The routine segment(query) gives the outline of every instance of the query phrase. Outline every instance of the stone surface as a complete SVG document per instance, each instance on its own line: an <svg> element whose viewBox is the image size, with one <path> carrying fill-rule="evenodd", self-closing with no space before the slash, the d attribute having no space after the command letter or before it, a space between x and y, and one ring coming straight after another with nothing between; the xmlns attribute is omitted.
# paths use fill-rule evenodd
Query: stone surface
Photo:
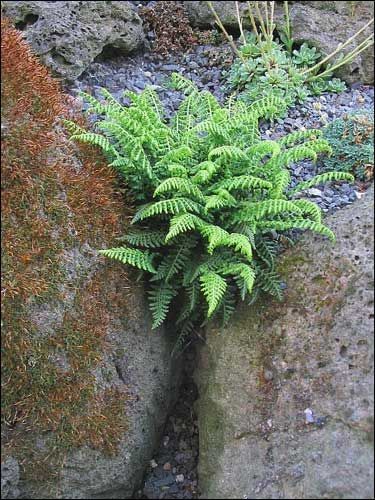
<svg viewBox="0 0 375 500"><path fill-rule="evenodd" d="M116 313L108 306L107 311L112 315L108 331L109 347L95 373L97 388L114 387L123 387L129 395L129 400L125 404L123 409L127 420L127 428L114 455L109 456L105 453L85 446L69 450L58 481L48 484L36 473L32 481L26 480L19 473L19 464L11 455L2 465L2 498L51 498L92 499L133 498L133 493L140 486L144 472L161 437L167 414L174 402L178 390L179 370L171 360L170 352L173 346L173 338L163 330L151 331L151 323L142 288L133 285L131 296L126 299L128 305ZM69 301L65 305L55 301L53 305L44 304L30 309L30 316L39 327L41 335L48 335L60 326L65 315L74 310L74 305ZM82 277L81 272L93 276L98 268L103 270L103 263L99 266L95 258L85 259L86 269L82 264L84 259L77 251L71 264L73 284ZM102 296L111 296L124 286L122 273L118 272L117 277L102 275L100 284ZM65 359L54 361L66 370ZM43 436L40 436L41 446L44 446ZM3 440L8 441L6 432ZM12 453L11 448L6 454Z"/></svg>
<svg viewBox="0 0 375 500"><path fill-rule="evenodd" d="M117 51L126 54L132 52L142 46L144 39L142 21L129 2L123 1L97 1L93 2L69 1L3 1L2 6L3 13L13 20L17 28L24 30L26 40L30 43L34 51L49 68L58 76L64 79L73 80L78 77L95 58L104 52Z"/></svg>
<svg viewBox="0 0 375 500"><path fill-rule="evenodd" d="M193 27L204 28L208 28L215 25L215 20L214 15L205 1L185 1L184 3L190 22ZM235 2L233 1L213 1L212 4L220 19L226 28L238 30L238 26ZM240 6L241 13L244 13L246 9L246 5L242 2Z"/></svg>
<svg viewBox="0 0 375 500"><path fill-rule="evenodd" d="M17 461L12 457L8 457L1 465L1 497L4 498L14 499L18 497L20 493L18 488L19 478L19 466Z"/></svg>
<svg viewBox="0 0 375 500"><path fill-rule="evenodd" d="M317 47L324 55L331 53L339 44L344 42L371 19L374 14L374 2L355 2L355 7L352 11L351 2L311 2L290 2L290 15L294 39L297 45L307 41L313 46ZM337 72L346 82L351 83L358 81L368 84L374 84L374 57L372 47L357 57L354 61ZM215 25L215 19L206 2L202 1L186 1L185 4L190 21L193 26L201 28L211 27ZM235 2L229 1L217 1L212 3L224 26L232 33L238 33L238 26ZM246 12L246 2L240 2L240 10L244 27L249 29L250 25ZM276 24L282 25L283 21L283 12L282 3L278 2L276 6L275 13ZM359 40L362 40L372 32L373 27L369 27ZM355 43L347 47L351 49L355 48Z"/></svg>
<svg viewBox="0 0 375 500"><path fill-rule="evenodd" d="M351 11L351 2L294 2L291 7L290 14L293 31L293 37L297 43L309 42L312 46L316 46L324 55L330 54L337 48L338 44L343 43L365 25L374 15L374 2L355 2L355 10ZM337 75L349 83L360 81L367 84L374 84L374 57L373 46L359 55L353 62L339 69ZM357 39L361 41L373 31L372 25ZM357 46L359 42L355 41L347 48L351 50Z"/></svg>
<svg viewBox="0 0 375 500"><path fill-rule="evenodd" d="M373 314L373 203L373 186L359 201L329 217L326 222L337 234L337 243L333 245L319 237L306 235L301 243L285 253L280 262L280 270L287 284L284 303L264 303L240 307L229 326L222 330L213 324L207 331L206 346L202 349L196 375L200 397L197 403L200 441L199 475L202 498L373 498Z"/></svg>

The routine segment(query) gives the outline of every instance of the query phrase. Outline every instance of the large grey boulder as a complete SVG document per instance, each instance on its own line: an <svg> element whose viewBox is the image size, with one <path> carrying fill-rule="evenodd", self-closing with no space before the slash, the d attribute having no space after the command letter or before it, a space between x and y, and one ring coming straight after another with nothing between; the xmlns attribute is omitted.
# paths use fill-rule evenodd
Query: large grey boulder
<svg viewBox="0 0 375 500"><path fill-rule="evenodd" d="M356 2L352 10L352 2L313 2L294 2L291 7L290 13L293 30L293 37L297 43L307 42L316 47L325 55L332 53L340 43L343 43L365 25L374 15L374 2ZM353 83L357 81L368 84L374 84L374 57L373 46L359 55L355 60L339 69L336 74L349 83ZM345 51L354 49L364 38L373 32L373 24L355 41Z"/></svg>
<svg viewBox="0 0 375 500"><path fill-rule="evenodd" d="M141 20L130 2L118 1L3 1L2 6L3 13L13 21L18 28L24 30L25 37L44 64L51 68L54 74L64 79L73 80L79 76L95 58L104 51L116 50L124 54L132 52L141 47L144 40L144 34Z"/></svg>
<svg viewBox="0 0 375 500"><path fill-rule="evenodd" d="M294 39L297 45L306 42L318 48L323 54L327 55L337 48L338 44L344 42L371 19L374 14L374 2L355 2L354 9L351 1L338 2L299 1L290 3L290 16ZM351 63L343 67L337 74L347 82L351 83L358 81L368 84L374 84L374 58L372 46ZM184 1L190 22L194 27L207 28L215 25L215 19L210 9L205 1ZM214 1L212 3L224 26L232 33L238 33L238 27L236 7L234 1ZM252 29L248 18L246 2L239 2L240 11L245 29ZM282 25L284 21L282 2L276 2L275 17L277 25ZM370 26L360 39L361 40L371 33L373 27ZM354 42L348 49L352 49L356 46Z"/></svg>
<svg viewBox="0 0 375 500"><path fill-rule="evenodd" d="M281 258L280 269L288 285L284 303L265 302L239 308L228 327L222 329L213 324L208 328L206 344L201 353L196 377L199 388L198 410L200 447L199 474L202 498L296 499L301 498L373 498L373 405L374 401L373 346L374 297L373 292L373 216L374 192L372 188L359 202L328 217L327 223L337 234L337 242L334 246L318 237L308 236Z"/></svg>

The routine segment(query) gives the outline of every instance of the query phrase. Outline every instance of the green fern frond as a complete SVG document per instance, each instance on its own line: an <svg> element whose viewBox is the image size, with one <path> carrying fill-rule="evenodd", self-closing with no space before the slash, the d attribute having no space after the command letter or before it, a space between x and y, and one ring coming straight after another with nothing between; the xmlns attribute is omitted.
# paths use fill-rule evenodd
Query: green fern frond
<svg viewBox="0 0 375 500"><path fill-rule="evenodd" d="M220 303L225 293L227 286L226 280L218 274L213 272L209 272L200 276L201 288L202 292L206 299L208 306L208 311L207 316L210 317L216 309Z"/></svg>
<svg viewBox="0 0 375 500"><path fill-rule="evenodd" d="M248 175L240 175L242 176L237 176L227 180L223 181L220 185L229 191L236 190L248 190L254 188L258 188L271 189L273 185L269 182L260 178Z"/></svg>
<svg viewBox="0 0 375 500"><path fill-rule="evenodd" d="M104 152L111 154L116 157L117 153L115 149L106 138L99 134L91 133L84 133L82 134L76 134L71 137L71 139L84 143L86 143L100 147Z"/></svg>
<svg viewBox="0 0 375 500"><path fill-rule="evenodd" d="M240 252L244 256L250 261L252 260L253 256L252 248L251 244L246 236L242 234L236 233L231 233L226 239L224 243L225 246L234 247L234 250Z"/></svg>
<svg viewBox="0 0 375 500"><path fill-rule="evenodd" d="M86 132L86 130L79 126L74 122L69 120L64 119L63 118L62 123L70 134L72 135L76 135L85 134Z"/></svg>
<svg viewBox="0 0 375 500"><path fill-rule="evenodd" d="M199 228L201 234L208 239L208 245L207 250L208 254L212 254L214 249L218 246L225 244L226 241L229 236L229 233L219 226L209 224L205 224Z"/></svg>
<svg viewBox="0 0 375 500"><path fill-rule="evenodd" d="M183 244L178 247L174 247L167 255L163 257L160 263L157 267L157 271L156 272L151 279L151 281L157 281L162 280L167 283L174 277L183 270L189 261L191 249Z"/></svg>
<svg viewBox="0 0 375 500"><path fill-rule="evenodd" d="M270 193L270 197L273 199L278 199L283 197L286 190L290 183L291 177L289 171L285 169L275 173L273 183L273 187Z"/></svg>
<svg viewBox="0 0 375 500"><path fill-rule="evenodd" d="M152 325L152 329L159 327L163 323L167 316L169 309L170 304L176 294L176 292L173 286L166 283L162 283L155 286L148 292L149 302L149 306L152 313L153 322Z"/></svg>
<svg viewBox="0 0 375 500"><path fill-rule="evenodd" d="M228 267L223 273L224 275L230 274L238 276L244 281L246 288L247 293L251 294L254 286L256 275L254 268L250 265L243 263L237 263L239 264L234 264Z"/></svg>
<svg viewBox="0 0 375 500"><path fill-rule="evenodd" d="M301 209L302 213L307 214L311 219L320 224L322 221L322 212L319 206L315 203L305 199L301 199L299 200L294 200L293 203Z"/></svg>
<svg viewBox="0 0 375 500"><path fill-rule="evenodd" d="M165 233L159 230L134 230L129 232L124 236L120 239L126 241L130 244L134 246L139 246L147 248L156 248L162 246L165 242Z"/></svg>
<svg viewBox="0 0 375 500"><path fill-rule="evenodd" d="M101 254L112 259L118 260L124 264L128 264L141 270L147 271L151 273L157 273L152 263L153 256L147 252L143 252L137 249L122 247L107 249L98 251Z"/></svg>
<svg viewBox="0 0 375 500"><path fill-rule="evenodd" d="M310 230L323 235L329 238L330 240L335 241L335 236L333 232L327 227L312 220L306 219L291 219L283 221L278 220L264 221L260 222L258 226L259 229L266 230L285 231L291 229L299 229Z"/></svg>
<svg viewBox="0 0 375 500"><path fill-rule="evenodd" d="M132 221L134 229L120 239L127 246L105 250L100 253L134 267L147 274L152 287L149 296L154 328L161 325L166 319L174 297L178 298L174 304L178 309L176 316L182 339L199 323L215 314L227 320L233 312L238 297L257 297L262 290L281 299L280 281L275 271L281 232L293 229L309 229L333 239L333 232L323 224L320 208L308 200L290 198L294 193L325 181L336 180L353 180L351 175L339 173L322 174L288 191L292 179L287 166L305 159L316 160L319 154L330 154L328 143L322 139L320 130L298 131L276 141L263 140L259 128L259 121L277 116L286 106L285 100L273 93L249 105L233 98L223 107L209 91L200 91L196 85L180 75L173 74L171 85L185 94L176 113L169 119L154 88L148 87L141 93L126 92L127 104L123 106L106 90L102 91L103 100L86 95L89 111L95 113L95 124L92 132L70 122L65 125L76 140L98 146L105 152L111 166L120 173L135 204L136 212Z"/></svg>
<svg viewBox="0 0 375 500"><path fill-rule="evenodd" d="M195 184L188 179L180 177L170 177L161 183L154 192L154 197L169 191L179 192L190 195L202 202L204 202L205 198L200 188Z"/></svg>
<svg viewBox="0 0 375 500"><path fill-rule="evenodd" d="M196 85L190 80L189 80L178 73L173 73L171 74L170 81L170 85L175 89L183 92L187 95L191 94L193 92L199 91Z"/></svg>
<svg viewBox="0 0 375 500"><path fill-rule="evenodd" d="M316 140L305 142L305 146L314 151L318 154L326 154L331 155L332 153L332 148L328 142L326 140L322 139L316 139Z"/></svg>
<svg viewBox="0 0 375 500"><path fill-rule="evenodd" d="M217 171L218 171L219 167L216 163L209 161L204 161L197 166L198 172L192 177L192 181L197 184L204 184L208 182L214 175Z"/></svg>
<svg viewBox="0 0 375 500"><path fill-rule="evenodd" d="M250 217L250 220L254 219L257 220L273 215L277 215L286 212L290 212L300 214L301 212L300 208L292 201L290 201L279 199L271 199L258 202L250 203L246 203L244 207L237 215L239 221L243 215L245 221L247 217Z"/></svg>
<svg viewBox="0 0 375 500"><path fill-rule="evenodd" d="M289 191L289 195L291 196L296 193L310 188L317 185L332 181L339 181L343 180L351 182L354 182L354 178L351 174L344 172L337 172L329 172L322 174L318 175L307 181L300 183L293 189Z"/></svg>
<svg viewBox="0 0 375 500"><path fill-rule="evenodd" d="M235 146L221 146L211 150L208 156L208 160L212 160L214 157L219 158L223 157L226 160L244 160L249 159L243 150Z"/></svg>
<svg viewBox="0 0 375 500"><path fill-rule="evenodd" d="M269 95L252 103L250 107L248 108L248 112L258 116L258 118L267 117L272 118L277 115L281 113L286 109L286 105L285 100L274 95Z"/></svg>
<svg viewBox="0 0 375 500"><path fill-rule="evenodd" d="M206 202L205 205L205 211L206 213L211 210L216 209L220 209L224 207L230 207L236 205L236 200L227 190L223 189L219 189L217 194L215 194L205 197Z"/></svg>
<svg viewBox="0 0 375 500"><path fill-rule="evenodd" d="M192 151L190 147L186 145L184 145L173 149L167 152L160 161L166 164L169 163L177 163L183 160L185 160L191 157L192 155Z"/></svg>
<svg viewBox="0 0 375 500"><path fill-rule="evenodd" d="M187 287L196 281L198 277L210 271L216 271L223 268L223 266L228 265L226 260L221 253L217 253L213 255L208 255L194 263L186 269L183 279L183 286Z"/></svg>
<svg viewBox="0 0 375 500"><path fill-rule="evenodd" d="M273 240L265 238L258 238L255 247L257 255L271 270L274 266L275 260L276 254L277 256L278 247L277 243Z"/></svg>
<svg viewBox="0 0 375 500"><path fill-rule="evenodd" d="M313 129L311 130L300 130L291 133L278 140L279 145L285 147L291 147L301 142L305 142L307 140L312 140L317 139L322 136L322 131L318 129Z"/></svg>
<svg viewBox="0 0 375 500"><path fill-rule="evenodd" d="M136 215L133 218L133 223L143 220L147 218L162 214L170 214L175 215L181 213L190 212L194 212L199 214L202 210L201 206L197 203L187 198L180 197L182 198L175 198L164 200L159 201L151 204L144 208L138 211Z"/></svg>
<svg viewBox="0 0 375 500"><path fill-rule="evenodd" d="M254 220L254 224L250 224L245 222L241 222L234 226L235 232L245 235L248 239L252 246L253 247L255 247L255 242L256 224Z"/></svg>
<svg viewBox="0 0 375 500"><path fill-rule="evenodd" d="M205 222L197 216L193 214L187 213L182 213L184 214L174 216L171 220L169 231L165 238L165 242L168 243L172 239L181 234L186 232L200 227Z"/></svg>
<svg viewBox="0 0 375 500"><path fill-rule="evenodd" d="M281 280L279 275L273 270L266 269L262 269L262 270L258 272L259 279L258 280L258 285L260 289L269 294L273 296L278 300L281 301L283 297L281 286Z"/></svg>
<svg viewBox="0 0 375 500"><path fill-rule="evenodd" d="M78 93L78 97L84 101L85 101L90 104L89 109L86 111L89 113L103 114L104 116L111 108L111 106L106 105L102 103L97 99L91 95L85 92L80 92Z"/></svg>
<svg viewBox="0 0 375 500"><path fill-rule="evenodd" d="M310 159L315 162L317 159L317 153L312 149L303 144L302 145L298 145L286 150L279 155L276 159L278 165L283 165L285 169L285 167L291 164L296 163L302 160Z"/></svg>
<svg viewBox="0 0 375 500"><path fill-rule="evenodd" d="M269 140L265 140L253 145L245 151L251 161L257 160L267 155L271 155L274 156L280 153L281 151L280 145L275 141Z"/></svg>

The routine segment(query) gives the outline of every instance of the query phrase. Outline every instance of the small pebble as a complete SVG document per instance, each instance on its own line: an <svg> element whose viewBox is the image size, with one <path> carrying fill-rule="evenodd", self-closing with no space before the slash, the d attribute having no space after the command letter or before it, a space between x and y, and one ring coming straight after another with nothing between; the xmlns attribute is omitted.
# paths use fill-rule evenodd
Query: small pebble
<svg viewBox="0 0 375 500"><path fill-rule="evenodd" d="M307 424L314 423L315 420L313 414L312 410L309 408L308 408L304 410L305 416L305 420Z"/></svg>
<svg viewBox="0 0 375 500"><path fill-rule="evenodd" d="M273 374L271 370L267 369L265 369L264 372L264 379L267 381L271 381L273 378Z"/></svg>

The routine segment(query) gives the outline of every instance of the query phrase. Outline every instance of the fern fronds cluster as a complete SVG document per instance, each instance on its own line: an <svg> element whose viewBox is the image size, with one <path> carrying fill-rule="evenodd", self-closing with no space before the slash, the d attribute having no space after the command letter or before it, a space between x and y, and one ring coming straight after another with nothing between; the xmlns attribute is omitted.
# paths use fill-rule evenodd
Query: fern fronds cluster
<svg viewBox="0 0 375 500"><path fill-rule="evenodd" d="M280 298L281 294L279 279L275 271L275 259L277 252L277 234L295 228L315 231L333 240L335 235L322 223L320 208L310 201L294 197L297 192L318 183L331 180L353 180L348 173L327 173L289 190L290 178L288 166L303 159L317 160L318 155L330 153L331 149L318 130L295 132L277 141L261 140L258 130L258 120L279 114L285 105L282 100L273 96L263 98L249 106L231 100L223 107L210 92L198 90L195 84L174 73L171 84L186 96L169 124L164 117L162 106L155 91L148 88L140 94L126 93L132 103L124 108L105 92L103 103L85 95L93 111L102 117L96 126L104 135L75 130L72 139L99 145L107 155L111 164L125 179L139 205L133 219L134 230L122 238L126 246L101 251L105 255L132 266L147 274L150 283L149 300L155 329L165 321L173 303L178 310L177 323L184 335L191 330L194 323L220 314L225 321L231 316L237 299L264 291Z"/></svg>

